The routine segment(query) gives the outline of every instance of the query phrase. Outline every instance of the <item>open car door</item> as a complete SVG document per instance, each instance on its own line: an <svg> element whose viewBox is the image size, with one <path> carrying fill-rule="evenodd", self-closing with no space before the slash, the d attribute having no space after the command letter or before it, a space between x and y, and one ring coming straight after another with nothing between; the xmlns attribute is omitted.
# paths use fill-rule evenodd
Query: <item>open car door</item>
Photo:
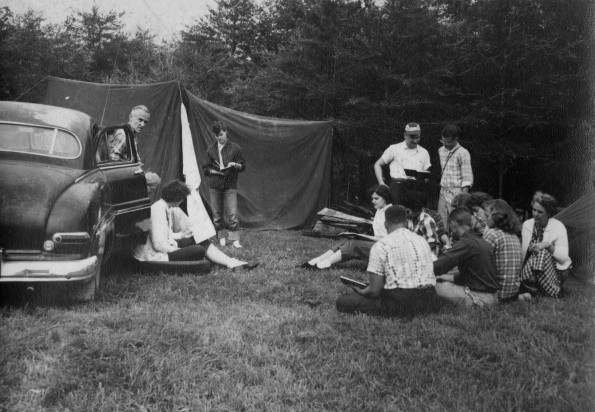
<svg viewBox="0 0 595 412"><path fill-rule="evenodd" d="M150 217L150 201L144 172L138 156L137 149L130 126L126 125L105 127L98 130L97 135L97 143L96 158L97 166L107 179L111 194L112 210L115 216L115 230L117 234L130 234L135 223Z"/></svg>

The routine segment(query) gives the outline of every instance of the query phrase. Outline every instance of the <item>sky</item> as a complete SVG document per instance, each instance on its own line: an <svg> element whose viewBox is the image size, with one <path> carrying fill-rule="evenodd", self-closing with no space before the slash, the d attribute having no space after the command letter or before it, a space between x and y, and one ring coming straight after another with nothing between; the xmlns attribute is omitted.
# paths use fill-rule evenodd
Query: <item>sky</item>
<svg viewBox="0 0 595 412"><path fill-rule="evenodd" d="M134 33L139 25L142 29L149 29L153 34L157 35L157 39L171 40L188 25L193 25L197 19L207 14L208 6L214 7L214 0L69 0L0 0L0 7L7 6L16 14L21 14L30 9L40 12L51 23L62 23L66 17L79 11L89 12L93 5L97 5L101 13L112 11L126 13L121 19L127 32Z"/></svg>

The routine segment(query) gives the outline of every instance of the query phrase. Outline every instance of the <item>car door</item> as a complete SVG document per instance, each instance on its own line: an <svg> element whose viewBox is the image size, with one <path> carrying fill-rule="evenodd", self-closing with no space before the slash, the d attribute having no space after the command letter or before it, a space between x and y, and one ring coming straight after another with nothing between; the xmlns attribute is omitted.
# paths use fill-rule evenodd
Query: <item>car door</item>
<svg viewBox="0 0 595 412"><path fill-rule="evenodd" d="M135 223L150 217L150 200L148 195L146 178L138 155L131 128L127 125L105 127L98 130L96 160L98 167L107 180L111 194L111 209L115 216L115 229L117 234L126 234L131 232Z"/></svg>

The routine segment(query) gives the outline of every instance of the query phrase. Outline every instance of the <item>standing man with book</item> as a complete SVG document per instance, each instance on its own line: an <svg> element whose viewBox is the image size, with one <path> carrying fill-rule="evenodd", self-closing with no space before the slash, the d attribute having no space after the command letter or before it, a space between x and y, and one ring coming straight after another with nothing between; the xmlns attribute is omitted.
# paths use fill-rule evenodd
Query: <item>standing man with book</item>
<svg viewBox="0 0 595 412"><path fill-rule="evenodd" d="M221 246L226 246L226 229L234 248L243 248L240 243L239 222L237 215L237 184L238 174L244 171L246 167L241 147L228 139L226 125L219 121L214 121L212 128L216 141L207 149L207 163L202 167L207 180L210 192L211 204L215 229Z"/></svg>
<svg viewBox="0 0 595 412"><path fill-rule="evenodd" d="M473 183L473 174L471 164L471 157L468 151L459 144L460 128L454 124L449 124L443 129L441 139L443 147L439 148L439 156L441 168L441 172L440 191L438 205L438 210L444 222L448 221L448 216L453 209L452 202L456 195L460 193L468 193Z"/></svg>
<svg viewBox="0 0 595 412"><path fill-rule="evenodd" d="M425 178L418 176L408 176L405 170L416 172L427 172L431 165L428 151L419 145L421 134L421 130L418 123L410 123L405 126L404 141L388 147L374 165L375 174L379 185L386 185L383 176L383 167L388 164L390 173L390 181L389 185L394 204L400 204L400 197L404 191L417 188L425 183Z"/></svg>

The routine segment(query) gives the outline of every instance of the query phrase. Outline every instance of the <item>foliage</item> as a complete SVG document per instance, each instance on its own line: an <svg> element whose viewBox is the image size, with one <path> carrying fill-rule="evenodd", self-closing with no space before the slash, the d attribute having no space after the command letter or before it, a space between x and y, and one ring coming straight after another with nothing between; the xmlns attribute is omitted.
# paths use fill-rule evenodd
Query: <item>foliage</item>
<svg viewBox="0 0 595 412"><path fill-rule="evenodd" d="M345 145L356 150L340 161L349 162L355 156L368 169L384 149L400 137L403 124L413 120L422 124L424 145L437 165L437 138L445 123L455 122L463 126L463 144L471 150L476 177L476 188L501 196L521 199L519 179L557 193L558 187L548 185L558 170L573 162L572 154L556 145L583 139L584 134L575 135L576 126L590 116L590 26L593 8L588 0L555 1L551 0L387 0L382 2L345 0L217 0L209 12L181 33L181 40L157 45L150 32L140 28L132 37L122 32L122 14L112 11L103 14L96 6L67 17L63 26L45 25L42 15L31 12L17 17L6 7L0 13L0 79L3 98L13 99L26 92L46 75L102 82L140 83L175 79L201 98L238 110L268 116L311 120L332 119ZM363 184L356 173L338 177L352 187ZM543 181L537 181L537 167L550 165ZM566 183L574 194L578 188L576 179ZM351 193L341 193L339 197L351 197Z"/></svg>
<svg viewBox="0 0 595 412"><path fill-rule="evenodd" d="M135 273L127 270L123 260L115 261L104 277L97 301L87 305L65 306L52 302L16 301L3 307L0 361L0 404L7 410L145 410L158 411L230 410L363 411L394 410L420 411L435 410L519 410L528 411L593 410L595 395L594 332L592 320L595 286L569 279L569 297L559 300L546 298L500 306L486 312L444 306L440 313L407 321L339 314L333 304L338 295L349 290L338 281L339 274L357 278L364 274L338 268L323 273L294 268L295 264L326 250L332 241L302 237L296 232L246 232L244 250L224 249L238 257L261 260L262 265L251 272L238 273L217 267L206 276Z"/></svg>

